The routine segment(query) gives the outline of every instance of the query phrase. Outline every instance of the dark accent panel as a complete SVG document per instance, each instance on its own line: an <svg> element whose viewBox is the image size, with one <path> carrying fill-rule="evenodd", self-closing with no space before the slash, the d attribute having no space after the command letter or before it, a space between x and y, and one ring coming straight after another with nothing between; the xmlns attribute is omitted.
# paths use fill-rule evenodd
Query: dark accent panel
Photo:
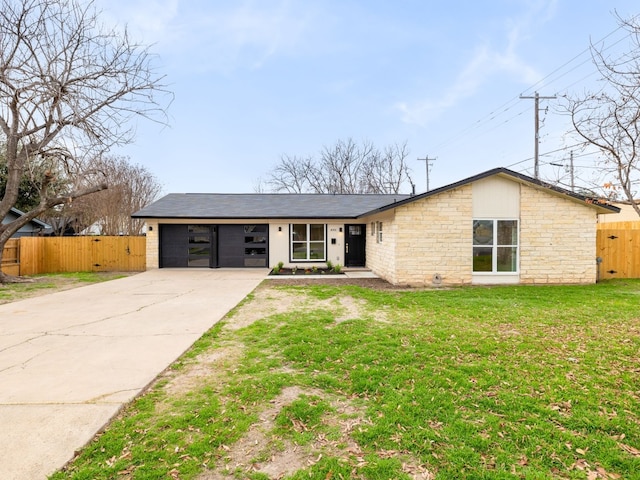
<svg viewBox="0 0 640 480"><path fill-rule="evenodd" d="M167 225L161 224L159 232L160 238L160 267L165 268L188 267L188 247L189 235L187 225Z"/></svg>
<svg viewBox="0 0 640 480"><path fill-rule="evenodd" d="M218 263L220 267L244 267L244 225L218 225Z"/></svg>

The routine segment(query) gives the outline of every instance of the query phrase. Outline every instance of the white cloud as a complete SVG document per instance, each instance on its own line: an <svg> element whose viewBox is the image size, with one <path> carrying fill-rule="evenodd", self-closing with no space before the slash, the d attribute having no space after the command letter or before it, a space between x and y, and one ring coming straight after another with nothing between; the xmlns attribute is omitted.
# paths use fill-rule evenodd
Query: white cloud
<svg viewBox="0 0 640 480"><path fill-rule="evenodd" d="M399 102L395 106L401 113L401 118L404 123L424 126L438 117L445 111L460 104L461 102L477 93L483 85L498 75L507 75L516 81L529 86L539 81L542 76L518 54L518 48L536 20L534 13L543 11L545 19L551 18L555 7L555 0L533 2L532 9L516 21L508 20L509 26L506 35L506 47L501 52L490 47L490 43L486 41L475 49L474 54L457 76L451 86L447 88L435 99L428 98L411 102Z"/></svg>
<svg viewBox="0 0 640 480"><path fill-rule="evenodd" d="M239 68L260 68L273 55L290 53L304 44L302 38L311 23L309 19L315 14L306 4L299 5L289 0L255 1L251 0L239 1L232 0L212 2L205 0L98 0L98 5L103 11L103 16L108 22L126 25L135 38L149 44L155 44L154 50L164 57L170 57L170 62L182 69L229 71Z"/></svg>
<svg viewBox="0 0 640 480"><path fill-rule="evenodd" d="M178 14L179 0L137 0L133 1L111 0L99 0L95 3L101 11L106 22L126 26L135 37L145 42L156 42L161 39Z"/></svg>

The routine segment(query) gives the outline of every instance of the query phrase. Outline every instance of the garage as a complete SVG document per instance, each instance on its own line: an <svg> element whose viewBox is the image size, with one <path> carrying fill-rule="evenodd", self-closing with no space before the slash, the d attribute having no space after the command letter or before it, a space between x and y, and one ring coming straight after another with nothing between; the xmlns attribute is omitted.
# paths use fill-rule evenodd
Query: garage
<svg viewBox="0 0 640 480"><path fill-rule="evenodd" d="M226 224L219 225L201 224L159 224L160 240L160 268L183 268L187 267L202 268L235 267L254 267L263 268L268 266L268 243L269 237L267 224L252 224L248 225Z"/></svg>

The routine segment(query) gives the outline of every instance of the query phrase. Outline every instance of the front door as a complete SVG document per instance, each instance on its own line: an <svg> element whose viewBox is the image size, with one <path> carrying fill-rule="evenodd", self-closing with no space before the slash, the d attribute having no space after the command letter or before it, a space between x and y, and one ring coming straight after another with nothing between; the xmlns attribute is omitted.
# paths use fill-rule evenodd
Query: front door
<svg viewBox="0 0 640 480"><path fill-rule="evenodd" d="M366 224L349 224L345 226L345 267L365 267L365 256Z"/></svg>

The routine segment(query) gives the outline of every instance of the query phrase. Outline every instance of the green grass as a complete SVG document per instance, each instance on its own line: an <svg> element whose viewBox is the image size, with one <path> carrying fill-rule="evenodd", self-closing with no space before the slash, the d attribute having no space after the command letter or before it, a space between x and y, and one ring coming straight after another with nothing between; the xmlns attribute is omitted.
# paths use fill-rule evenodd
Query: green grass
<svg viewBox="0 0 640 480"><path fill-rule="evenodd" d="M24 278L31 281L19 283L0 284L0 303L7 303L37 295L41 293L46 293L71 286L81 286L85 284L96 283L116 279L126 276L127 274L114 273L110 272L75 272L71 273L43 274Z"/></svg>
<svg viewBox="0 0 640 480"><path fill-rule="evenodd" d="M288 385L309 390L281 408L266 435L274 452L291 441L304 450L323 437L338 447L325 449L318 461L285 477L291 479L326 478L413 479L407 465L430 471L436 479L535 479L640 478L640 280L625 280L586 286L515 286L412 291L377 291L351 286L268 287L291 294L308 296L304 307L266 317L237 332L217 325L178 363L186 370L203 355L233 346L239 356L217 365L214 376L175 396L165 390L169 377L136 401L63 472L55 474L52 479L164 478L194 479L206 466L224 468L228 453ZM347 434L360 452L347 451L338 427L350 416L337 410L336 403L352 405L362 421ZM358 316L348 321L335 322L341 309L326 303L346 294L363 303ZM234 478L269 478L261 473L239 469ZM242 312L237 309L230 315L229 324Z"/></svg>

